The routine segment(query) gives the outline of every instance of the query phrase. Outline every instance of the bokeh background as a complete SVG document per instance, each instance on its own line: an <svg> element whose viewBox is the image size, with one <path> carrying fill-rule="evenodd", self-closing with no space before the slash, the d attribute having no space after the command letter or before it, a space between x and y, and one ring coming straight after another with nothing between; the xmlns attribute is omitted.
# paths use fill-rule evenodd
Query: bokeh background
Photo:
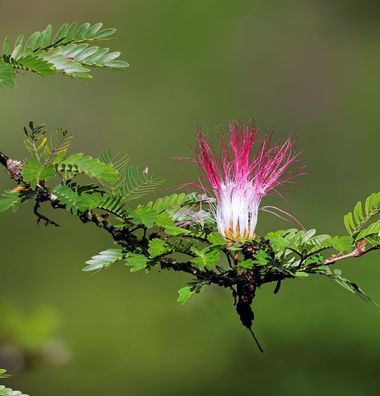
<svg viewBox="0 0 380 396"><path fill-rule="evenodd" d="M198 172L192 165L177 163L172 157L193 155L194 131L199 125L211 133L227 127L230 119L245 121L252 117L263 131L274 131L277 140L294 135L308 173L286 192L286 199L277 203L298 217L306 226L330 233L343 233L342 216L360 199L379 189L380 97L379 7L376 1L288 0L284 1L212 0L91 0L55 2L44 0L0 1L0 34L14 39L19 32L29 34L52 23L55 27L67 21L99 22L118 29L117 40L109 42L112 48L121 50L131 66L126 72L96 71L93 82L23 75L18 78L18 89L1 91L1 149L15 157L22 156L22 127L30 120L47 123L50 128L65 127L76 136L73 149L96 155L103 147L129 153L132 163L144 165L167 180L166 189L194 180ZM255 301L256 331L267 352L261 355L234 313L229 294L213 287L182 308L176 303L177 291L189 277L170 273L132 274L121 264L94 276L80 272L84 261L111 244L110 238L89 225L83 225L63 212L53 214L63 227L56 229L37 226L30 207L1 217L0 298L4 307L0 320L1 337L33 355L33 347L54 356L40 364L28 364L6 384L36 396L85 395L232 395L377 395L380 384L380 309L355 297L329 280L316 278L286 282L275 297L271 284L261 289ZM343 274L359 283L375 300L380 301L380 257L374 255L342 264ZM259 231L288 226L265 214L260 218ZM2 173L0 183L3 189L10 187L9 179ZM48 338L50 347L42 344Z"/></svg>

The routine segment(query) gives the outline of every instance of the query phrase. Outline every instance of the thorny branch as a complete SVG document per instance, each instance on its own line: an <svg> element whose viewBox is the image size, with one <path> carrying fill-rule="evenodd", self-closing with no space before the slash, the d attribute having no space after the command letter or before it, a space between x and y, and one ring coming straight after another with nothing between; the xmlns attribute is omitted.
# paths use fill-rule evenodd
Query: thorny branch
<svg viewBox="0 0 380 396"><path fill-rule="evenodd" d="M296 277L289 271L281 271L275 267L269 272L261 272L260 267L249 270L237 269L238 255L231 256L231 251L224 250L229 266L229 271L218 267L214 270L207 269L201 270L193 265L192 261L179 262L173 258L165 257L159 257L152 266L157 263L162 270L171 270L191 274L197 281L207 285L217 285L231 290L237 312L243 325L248 328L260 350L263 351L252 329L252 325L254 317L251 306L257 287L270 282L277 282L274 292L276 294L279 290L283 279ZM132 247L139 247L146 250L147 243L146 226L136 226L131 224L121 228L115 227L107 220L107 216L103 216L89 210L84 212L79 212L77 216L82 223L92 223L108 232L116 243L125 248ZM54 209L65 209L65 205L59 202L58 198L50 192L45 183L41 182L37 192L33 211L37 218L38 223L43 222L47 225L59 226L56 222L41 214L40 209L43 203L49 202ZM332 265L339 261L355 257L360 257L372 251L380 248L380 246L365 249L365 242L359 242L353 252L343 255L334 255L321 262L311 264L298 270L306 273L314 271L323 266ZM0 151L0 164L6 168L11 178L18 183L17 189L27 189L31 187L22 180L22 174L23 162L11 159ZM252 258L256 251L254 245L246 244L242 251L245 259ZM142 238L138 239L134 232L140 228L145 229Z"/></svg>

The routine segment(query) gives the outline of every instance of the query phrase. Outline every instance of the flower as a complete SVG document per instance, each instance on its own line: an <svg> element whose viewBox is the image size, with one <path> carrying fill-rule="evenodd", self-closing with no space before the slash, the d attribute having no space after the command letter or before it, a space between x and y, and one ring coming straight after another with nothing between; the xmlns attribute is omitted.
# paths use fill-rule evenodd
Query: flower
<svg viewBox="0 0 380 396"><path fill-rule="evenodd" d="M280 185L288 181L295 174L285 174L286 170L294 163L298 155L293 150L293 141L289 138L280 146L270 146L270 139L266 137L259 139L257 135L257 130L253 127L243 127L236 122L231 122L229 136L224 136L220 142L221 153L219 157L215 155L205 135L200 130L197 135L198 143L196 154L197 163L204 172L207 178L216 201L214 212L218 230L227 240L235 241L252 240L255 236L255 230L257 223L259 206L263 198ZM208 190L200 184L203 191ZM253 147L257 147L255 153Z"/></svg>

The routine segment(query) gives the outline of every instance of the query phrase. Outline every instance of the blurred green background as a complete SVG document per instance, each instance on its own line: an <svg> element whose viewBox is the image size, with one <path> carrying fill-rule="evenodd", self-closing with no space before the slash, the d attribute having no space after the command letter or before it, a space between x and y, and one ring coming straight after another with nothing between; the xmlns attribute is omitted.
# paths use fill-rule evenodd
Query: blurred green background
<svg viewBox="0 0 380 396"><path fill-rule="evenodd" d="M131 66L125 73L97 71L93 82L23 75L18 78L18 89L1 91L1 149L15 157L22 157L22 127L30 120L47 123L50 128L65 127L76 136L73 149L96 155L103 147L129 153L133 163L149 166L153 172L167 179L167 189L194 180L198 173L194 166L176 163L174 156L193 156L194 131L198 125L211 132L227 126L230 119L245 121L252 117L263 131L275 130L278 140L294 134L308 173L289 189L280 206L297 216L306 226L330 233L344 233L342 218L356 201L379 189L379 163L380 125L378 99L380 94L379 3L371 1L288 0L284 1L212 0L162 0L0 1L0 37L39 30L51 22L55 27L67 21L99 22L118 29L117 40L109 42L112 48L121 50ZM36 309L53 309L61 318L59 334L72 358L63 366L40 365L15 376L7 383L35 396L86 395L237 395L379 395L380 310L356 298L329 280L316 278L286 282L276 297L271 285L262 288L255 299L256 331L267 352L261 355L235 314L228 292L211 288L183 308L176 303L177 291L189 278L185 275L168 273L132 274L120 264L94 276L80 272L85 260L112 244L108 236L64 213L54 213L55 219L64 226L58 229L37 226L30 207L22 209L17 215L5 214L1 216L1 300L28 314ZM341 264L344 275L358 282L375 300L380 301L380 256L375 254ZM265 214L259 220L260 231L289 226ZM6 174L0 175L1 188L10 187Z"/></svg>

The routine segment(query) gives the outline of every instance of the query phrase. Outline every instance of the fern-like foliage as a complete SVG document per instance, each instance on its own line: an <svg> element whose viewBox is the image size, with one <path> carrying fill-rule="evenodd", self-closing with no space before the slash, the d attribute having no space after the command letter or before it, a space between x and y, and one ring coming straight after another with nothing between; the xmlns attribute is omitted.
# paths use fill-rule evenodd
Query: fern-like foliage
<svg viewBox="0 0 380 396"><path fill-rule="evenodd" d="M99 253L98 255L93 256L90 260L86 261L86 265L83 269L83 271L90 271L99 270L107 268L112 264L122 259L123 257L123 253L122 249L118 249L108 249Z"/></svg>
<svg viewBox="0 0 380 396"><path fill-rule="evenodd" d="M159 213L165 210L176 210L186 202L188 201L188 197L185 193L181 193L179 194L173 194L159 198L155 201L151 201L146 204L146 207L154 210Z"/></svg>
<svg viewBox="0 0 380 396"><path fill-rule="evenodd" d="M105 193L103 196L102 201L99 203L98 208L103 210L116 216L121 218L125 217L126 213L126 206L122 196L118 195L112 195Z"/></svg>
<svg viewBox="0 0 380 396"><path fill-rule="evenodd" d="M130 201L134 200L139 199L152 192L160 186L164 181L163 179L156 178L150 173L148 169L141 169L140 167L136 167L132 166L127 169L122 187L122 193L125 201Z"/></svg>
<svg viewBox="0 0 380 396"><path fill-rule="evenodd" d="M78 153L72 155L57 165L57 171L63 173L66 179L72 179L76 175L80 173L99 180L105 182L117 182L117 170L111 165L103 162L96 158L86 155L82 153Z"/></svg>
<svg viewBox="0 0 380 396"><path fill-rule="evenodd" d="M57 33L53 37L52 26L48 25L44 30L35 32L27 39L19 35L12 49L9 39L5 38L3 42L3 53L0 59L0 86L5 85L15 88L16 70L23 70L30 71L45 76L58 73L77 78L91 78L91 67L103 67L115 69L123 69L129 66L126 62L119 60L120 52L110 52L109 48L102 48L91 43L105 40L115 33L115 28L103 29L101 23L94 24L86 23L79 25L74 22L70 24L66 23L60 27Z"/></svg>
<svg viewBox="0 0 380 396"><path fill-rule="evenodd" d="M365 200L364 209L361 200L355 206L353 212L347 213L344 217L344 224L348 232L352 237L355 242L364 239L370 242L376 241L379 236L380 238L380 220L373 223L369 223L380 213L380 191L371 195Z"/></svg>
<svg viewBox="0 0 380 396"><path fill-rule="evenodd" d="M84 212L99 207L99 206L103 200L103 198L101 194L90 189L86 190L73 183L64 183L56 186L53 190L53 194L58 198L60 202L66 206L66 209L76 215L80 212Z"/></svg>

